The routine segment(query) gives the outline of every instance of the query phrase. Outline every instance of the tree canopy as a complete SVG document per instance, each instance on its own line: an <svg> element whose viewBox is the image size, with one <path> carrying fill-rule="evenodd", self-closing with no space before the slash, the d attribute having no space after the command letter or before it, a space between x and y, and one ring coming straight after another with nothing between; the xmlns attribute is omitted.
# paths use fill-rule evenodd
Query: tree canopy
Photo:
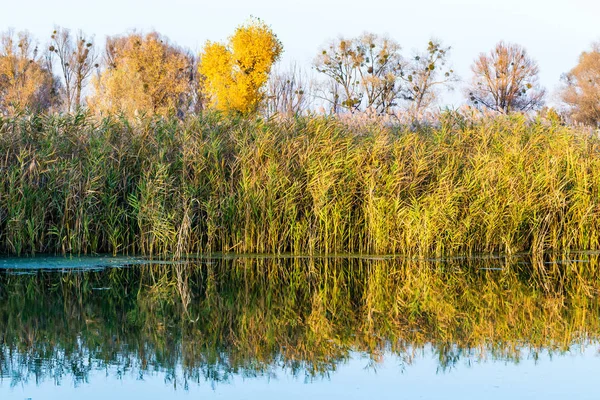
<svg viewBox="0 0 600 400"><path fill-rule="evenodd" d="M112 113L122 113L128 116L134 116L139 114L156 115L165 115L182 111L186 108L193 79L193 61L189 55L178 47L170 43L167 38L154 32L144 35L134 33L124 36L108 38L104 55L106 67L94 80L95 92L89 101L90 107L97 112Z"/></svg>
<svg viewBox="0 0 600 400"><path fill-rule="evenodd" d="M567 113L574 122L595 126L600 125L600 43L595 43L592 47L592 51L584 52L580 55L578 64L568 73L563 76L564 85L560 92L560 97L567 107Z"/></svg>
<svg viewBox="0 0 600 400"><path fill-rule="evenodd" d="M49 68L44 63L37 46L29 33L25 32L20 32L16 34L11 30L0 35L0 113L10 113L20 109L29 109L37 111L41 111L49 109L56 99L55 92L55 81Z"/></svg>
<svg viewBox="0 0 600 400"><path fill-rule="evenodd" d="M211 107L221 111L234 112L245 114L255 112L264 98L264 87L268 80L269 74L273 65L280 57L283 50L283 46L270 27L260 20L253 19L237 28L226 44L208 41L205 45L200 58L199 72L203 77L203 87L209 97L209 103Z"/></svg>
<svg viewBox="0 0 600 400"><path fill-rule="evenodd" d="M467 95L470 102L475 106L507 114L514 111L527 111L540 108L543 104L545 91L539 84L538 79L539 69L536 61L531 58L521 45L499 42L489 54L481 53L472 66L473 77L470 85L467 89Z"/></svg>

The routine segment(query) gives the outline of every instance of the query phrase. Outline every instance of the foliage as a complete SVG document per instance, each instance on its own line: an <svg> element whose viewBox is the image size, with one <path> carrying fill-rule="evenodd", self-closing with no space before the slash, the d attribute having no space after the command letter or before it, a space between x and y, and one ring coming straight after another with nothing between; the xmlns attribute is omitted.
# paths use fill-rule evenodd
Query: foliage
<svg viewBox="0 0 600 400"><path fill-rule="evenodd" d="M283 50L282 44L277 37L265 23L257 19L254 19L237 28L226 44L211 42L206 43L202 52L199 67L199 72L204 78L204 89L211 96L210 103L213 108L222 111L249 114L256 111L264 98L263 88L267 82L272 65L278 60Z"/></svg>
<svg viewBox="0 0 600 400"><path fill-rule="evenodd" d="M560 96L562 100L568 107L568 113L571 119L576 122L598 127L600 124L600 43L596 43L590 52L583 52L579 58L579 64L563 77L564 86L560 92Z"/></svg>
<svg viewBox="0 0 600 400"><path fill-rule="evenodd" d="M93 111L106 115L123 114L129 118L142 115L159 115L182 114L189 107L190 88L193 84L193 59L180 48L170 43L168 39L155 32L145 35L134 33L124 36L107 38L105 57L106 69L93 80L95 92L88 101L90 107Z"/></svg>
<svg viewBox="0 0 600 400"><path fill-rule="evenodd" d="M509 44L500 41L493 50L488 54L481 53L472 66L473 77L470 86L466 90L470 102L480 108L485 108L506 114L513 112L534 110L542 107L545 90L538 84L538 77L539 69L536 61L529 57L525 49L517 44Z"/></svg>
<svg viewBox="0 0 600 400"><path fill-rule="evenodd" d="M55 100L55 83L52 74L42 61L38 49L29 33L23 31L16 34L10 30L1 34L0 41L0 114L10 114L22 109L30 109L36 111L48 110Z"/></svg>

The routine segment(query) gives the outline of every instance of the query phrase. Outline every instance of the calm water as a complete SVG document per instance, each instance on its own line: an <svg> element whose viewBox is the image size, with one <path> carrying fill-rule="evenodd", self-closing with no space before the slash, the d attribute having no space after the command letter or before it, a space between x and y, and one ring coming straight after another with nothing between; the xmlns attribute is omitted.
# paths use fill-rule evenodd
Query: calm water
<svg viewBox="0 0 600 400"><path fill-rule="evenodd" d="M0 259L0 399L111 399L127 398L342 399L508 399L599 399L597 376L600 369L600 263L596 254L580 254L575 257L538 260L494 258L416 261L387 258L372 259L357 257L319 258L221 257L176 263L153 262L140 258L112 258L108 257Z"/></svg>

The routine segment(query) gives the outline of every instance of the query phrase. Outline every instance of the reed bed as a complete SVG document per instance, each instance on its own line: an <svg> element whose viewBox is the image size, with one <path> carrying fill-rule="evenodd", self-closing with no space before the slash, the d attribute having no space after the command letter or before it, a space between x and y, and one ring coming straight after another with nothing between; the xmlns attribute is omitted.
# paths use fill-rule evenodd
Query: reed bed
<svg viewBox="0 0 600 400"><path fill-rule="evenodd" d="M600 139L586 131L521 116L487 118L473 123L457 114L444 114L437 125L412 128L373 123L357 128L331 117L306 117L285 121L235 119L212 113L187 119L145 119L129 121L115 117L98 120L84 114L60 116L26 115L0 119L0 253L9 254L58 253L113 253L176 256L209 252L325 254L343 253L399 254L409 256L444 256L460 254L530 252L536 254L600 249Z"/></svg>

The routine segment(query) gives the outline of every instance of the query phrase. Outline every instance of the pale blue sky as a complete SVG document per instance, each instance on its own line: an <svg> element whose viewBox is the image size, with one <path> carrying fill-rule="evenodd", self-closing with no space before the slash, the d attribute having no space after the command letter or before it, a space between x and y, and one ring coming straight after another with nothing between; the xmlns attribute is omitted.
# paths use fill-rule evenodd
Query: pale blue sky
<svg viewBox="0 0 600 400"><path fill-rule="evenodd" d="M0 17L0 31L12 27L18 30L27 29L41 41L46 39L55 24L95 34L100 43L106 35L118 34L134 28L144 31L157 30L179 44L198 51L206 40L223 40L252 14L268 22L286 47L282 65L295 61L308 68L319 47L326 41L339 35L352 36L367 31L389 35L401 43L407 55L412 49L424 47L430 37L436 37L452 47L451 61L455 70L464 81L470 78L470 64L480 52L489 50L501 39L518 43L526 47L531 55L540 63L541 81L551 93L559 83L560 75L574 66L580 53L588 48L592 41L600 40L598 17L600 13L600 0L422 0L401 1L384 0L375 1L361 0L332 1L320 0L230 0L212 1L190 0L98 0L93 2L82 0L4 0ZM449 102L459 102L462 97L459 89L455 94L444 98Z"/></svg>

